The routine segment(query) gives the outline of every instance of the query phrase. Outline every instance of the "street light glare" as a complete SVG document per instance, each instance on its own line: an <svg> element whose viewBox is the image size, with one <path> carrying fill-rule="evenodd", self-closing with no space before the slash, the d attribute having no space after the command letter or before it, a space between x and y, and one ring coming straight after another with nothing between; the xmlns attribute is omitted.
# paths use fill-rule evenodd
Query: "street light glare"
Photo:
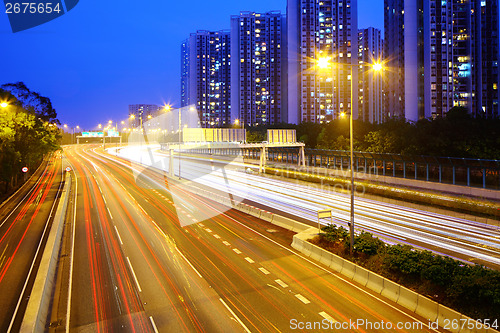
<svg viewBox="0 0 500 333"><path fill-rule="evenodd" d="M329 67L330 65L330 58L328 57L321 57L320 59L319 57L317 64L319 68L324 69Z"/></svg>
<svg viewBox="0 0 500 333"><path fill-rule="evenodd" d="M345 112L341 112L340 115L341 118L345 118L346 117L346 113Z"/></svg>
<svg viewBox="0 0 500 333"><path fill-rule="evenodd" d="M381 63L377 63L373 64L373 69L376 71L380 71L384 68L383 67Z"/></svg>
<svg viewBox="0 0 500 333"><path fill-rule="evenodd" d="M2 102L0 105L3 109L4 108L8 107L9 104L5 102Z"/></svg>

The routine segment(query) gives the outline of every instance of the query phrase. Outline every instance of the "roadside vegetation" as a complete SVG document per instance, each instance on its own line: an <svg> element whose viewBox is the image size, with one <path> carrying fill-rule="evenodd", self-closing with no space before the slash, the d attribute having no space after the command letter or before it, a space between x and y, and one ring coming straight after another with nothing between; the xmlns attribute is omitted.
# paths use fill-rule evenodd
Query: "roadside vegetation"
<svg viewBox="0 0 500 333"><path fill-rule="evenodd" d="M53 108L50 99L28 89L22 82L12 84L5 84L0 87L0 103L4 103L0 108L0 202L18 187L20 186L24 179L23 167L27 167L30 173L34 172L48 154L59 148L60 133L58 127L59 123L56 112Z"/></svg>
<svg viewBox="0 0 500 333"><path fill-rule="evenodd" d="M493 159L500 159L500 119L489 119L470 116L464 107L454 107L447 113L446 117L438 117L434 119L423 119L414 123L409 122L404 119L394 118L380 124L373 124L359 120L354 120L354 150L377 153L388 153L408 155L423 155L466 158ZM350 150L349 131L349 119L337 119L327 124L303 123L298 125L280 124L273 126L260 126L248 128L247 140L251 142L265 141L268 128L297 129L297 140L306 143L306 148L334 150Z"/></svg>
<svg viewBox="0 0 500 333"><path fill-rule="evenodd" d="M350 239L349 233L345 228L332 224L322 228L322 232L310 242L346 259L350 260L363 267L458 311L474 319L484 319L488 318L492 320L500 318L500 271L489 269L480 265L469 265L451 258L437 255L429 251L417 250L408 245L389 245L369 233L364 232L355 236L353 258L349 255Z"/></svg>

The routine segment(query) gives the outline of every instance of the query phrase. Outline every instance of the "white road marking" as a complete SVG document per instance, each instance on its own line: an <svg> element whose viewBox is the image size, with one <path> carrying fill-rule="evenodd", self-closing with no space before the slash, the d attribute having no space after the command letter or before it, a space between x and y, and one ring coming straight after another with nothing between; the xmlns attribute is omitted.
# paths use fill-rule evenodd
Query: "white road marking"
<svg viewBox="0 0 500 333"><path fill-rule="evenodd" d="M202 276L197 270L191 263L177 247L174 248L177 250L177 251L182 257L191 267L197 274L200 278L204 278Z"/></svg>
<svg viewBox="0 0 500 333"><path fill-rule="evenodd" d="M218 235L216 234L215 234L213 236L218 239L222 238Z"/></svg>
<svg viewBox="0 0 500 333"><path fill-rule="evenodd" d="M205 230L210 233L212 232L212 230L208 228L205 229Z"/></svg>
<svg viewBox="0 0 500 333"><path fill-rule="evenodd" d="M225 241L223 241L223 244L227 246L230 246L231 244L229 242Z"/></svg>
<svg viewBox="0 0 500 333"><path fill-rule="evenodd" d="M270 273L269 271L262 267L260 267L259 270L263 273L267 275L271 274Z"/></svg>
<svg viewBox="0 0 500 333"><path fill-rule="evenodd" d="M219 299L221 302L228 310L234 317L238 322L245 330L246 332L251 333L251 332L239 318L224 301L222 298L219 298Z"/></svg>
<svg viewBox="0 0 500 333"><path fill-rule="evenodd" d="M296 297L305 304L309 304L310 302L309 300L300 294L296 294L295 297Z"/></svg>
<svg viewBox="0 0 500 333"><path fill-rule="evenodd" d="M236 248L234 248L233 251L238 254L239 254L243 253Z"/></svg>
<svg viewBox="0 0 500 333"><path fill-rule="evenodd" d="M155 333L159 333L159 332L152 316L149 317L149 318Z"/></svg>
<svg viewBox="0 0 500 333"><path fill-rule="evenodd" d="M113 220L113 217L109 208L108 206L107 208L108 212L112 220Z"/></svg>
<svg viewBox="0 0 500 333"><path fill-rule="evenodd" d="M275 280L276 283L280 285L280 286L284 288L288 287L288 285L281 280L279 279Z"/></svg>
<svg viewBox="0 0 500 333"><path fill-rule="evenodd" d="M119 233L116 226L114 226L115 230L119 240L120 244L123 245L123 243Z"/></svg>
<svg viewBox="0 0 500 333"><path fill-rule="evenodd" d="M138 288L139 292L142 292L142 290L139 283L136 275L134 270L128 257L126 257L126 259L131 270L136 284Z"/></svg>
<svg viewBox="0 0 500 333"><path fill-rule="evenodd" d="M254 263L254 262L251 258L247 257L246 256L245 260L250 263Z"/></svg>
<svg viewBox="0 0 500 333"><path fill-rule="evenodd" d="M328 314L325 312L323 311L318 314L328 321L334 323L338 322L332 317Z"/></svg>

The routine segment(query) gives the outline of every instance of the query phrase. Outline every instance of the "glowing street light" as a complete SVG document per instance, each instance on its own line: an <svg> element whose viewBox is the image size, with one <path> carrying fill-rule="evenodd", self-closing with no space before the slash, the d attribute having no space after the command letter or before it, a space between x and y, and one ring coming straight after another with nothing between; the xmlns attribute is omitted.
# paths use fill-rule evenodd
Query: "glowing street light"
<svg viewBox="0 0 500 333"><path fill-rule="evenodd" d="M6 108L10 105L6 102L1 102L0 105L2 108Z"/></svg>

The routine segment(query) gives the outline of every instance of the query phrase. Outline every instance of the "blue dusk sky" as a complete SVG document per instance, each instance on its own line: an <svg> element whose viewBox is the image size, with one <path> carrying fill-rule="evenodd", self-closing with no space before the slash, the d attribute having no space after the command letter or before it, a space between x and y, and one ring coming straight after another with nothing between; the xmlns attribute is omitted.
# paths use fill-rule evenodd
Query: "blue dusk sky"
<svg viewBox="0 0 500 333"><path fill-rule="evenodd" d="M216 30L229 29L230 17L244 11L264 12L274 10L286 11L286 0L236 0L146 1L111 1L81 0L76 7L64 15L50 22L26 31L12 33L4 6L0 15L0 33L1 57L0 84L21 81L25 82L30 89L50 98L63 124L91 129L108 120L119 121L127 118L129 104L160 104L167 103L180 106L180 43L196 30ZM359 28L372 26L383 30L383 0L358 0Z"/></svg>

